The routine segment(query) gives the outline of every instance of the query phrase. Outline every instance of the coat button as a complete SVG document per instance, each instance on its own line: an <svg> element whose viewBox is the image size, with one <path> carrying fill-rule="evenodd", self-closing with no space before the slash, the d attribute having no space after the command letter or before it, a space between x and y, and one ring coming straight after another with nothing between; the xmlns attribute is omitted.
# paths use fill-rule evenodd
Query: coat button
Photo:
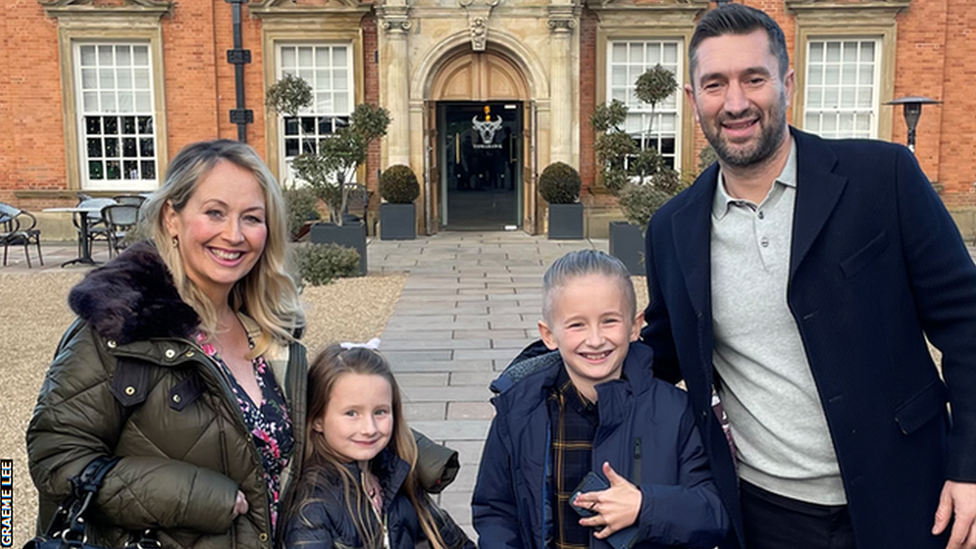
<svg viewBox="0 0 976 549"><path fill-rule="evenodd" d="M127 386L125 389L125 394L129 396L130 396L134 395L136 391L134 387L132 386Z"/></svg>
<svg viewBox="0 0 976 549"><path fill-rule="evenodd" d="M165 352L165 356L170 359L174 358L176 354L176 352L172 349L167 349Z"/></svg>
<svg viewBox="0 0 976 549"><path fill-rule="evenodd" d="M109 348L114 349L118 346L117 345L116 341L112 340L108 340L106 344Z"/></svg>
<svg viewBox="0 0 976 549"><path fill-rule="evenodd" d="M266 542L268 539L268 534L263 532L259 534L259 540L262 542Z"/></svg>
<svg viewBox="0 0 976 549"><path fill-rule="evenodd" d="M174 394L172 397L173 402L178 404L181 402L181 398L179 394Z"/></svg>

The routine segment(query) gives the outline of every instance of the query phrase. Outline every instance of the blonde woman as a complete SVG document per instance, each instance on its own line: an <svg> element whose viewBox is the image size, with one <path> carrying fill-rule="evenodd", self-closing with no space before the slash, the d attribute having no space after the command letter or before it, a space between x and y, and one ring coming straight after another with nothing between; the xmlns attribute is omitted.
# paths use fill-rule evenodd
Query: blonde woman
<svg viewBox="0 0 976 549"><path fill-rule="evenodd" d="M121 457L106 477L88 521L87 538L96 545L120 548L147 529L167 548L271 547L280 502L302 455L306 370L305 349L295 340L305 324L295 284L284 268L286 249L285 207L279 185L251 147L228 139L190 144L173 159L163 185L143 207L152 241L135 244L114 261L89 273L72 291L68 301L78 317L62 339L41 391L27 435L30 470L40 495L39 526L45 527L59 502L71 491L70 480L97 456Z"/></svg>

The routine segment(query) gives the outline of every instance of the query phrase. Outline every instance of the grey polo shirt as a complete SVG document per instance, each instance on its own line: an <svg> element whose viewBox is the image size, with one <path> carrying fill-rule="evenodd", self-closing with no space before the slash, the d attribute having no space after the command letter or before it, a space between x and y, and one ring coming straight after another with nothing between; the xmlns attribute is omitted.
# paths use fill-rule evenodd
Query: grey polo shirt
<svg viewBox="0 0 976 549"><path fill-rule="evenodd" d="M713 202L711 234L711 283L714 338L713 362L718 376L718 392L728 417L737 449L741 478L768 491L791 498L824 505L835 505L847 503L830 434L800 335L787 303L787 295L793 215L796 192L796 146L793 142L787 163L764 200L758 205L728 196L721 171Z"/></svg>

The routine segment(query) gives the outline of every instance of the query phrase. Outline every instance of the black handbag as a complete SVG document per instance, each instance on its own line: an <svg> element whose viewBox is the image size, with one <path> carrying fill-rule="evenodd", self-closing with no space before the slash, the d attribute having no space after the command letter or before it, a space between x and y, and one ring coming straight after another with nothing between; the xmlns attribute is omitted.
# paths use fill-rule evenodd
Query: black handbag
<svg viewBox="0 0 976 549"><path fill-rule="evenodd" d="M103 456L92 460L79 475L71 479L72 493L61 503L44 534L36 536L24 545L22 549L102 549L87 541L85 514L101 486L105 476L117 463L121 458ZM130 543L125 546L141 549L159 548L159 541L153 538L151 530L146 530L138 541Z"/></svg>

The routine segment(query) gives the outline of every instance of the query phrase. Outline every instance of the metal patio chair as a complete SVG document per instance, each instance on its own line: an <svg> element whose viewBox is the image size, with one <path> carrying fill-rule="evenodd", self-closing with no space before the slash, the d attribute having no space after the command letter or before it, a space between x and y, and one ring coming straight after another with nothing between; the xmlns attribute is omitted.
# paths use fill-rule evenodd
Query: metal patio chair
<svg viewBox="0 0 976 549"><path fill-rule="evenodd" d="M134 205L138 207L142 205L148 197L141 195L130 195L117 195L112 198L119 204Z"/></svg>
<svg viewBox="0 0 976 549"><path fill-rule="evenodd" d="M80 201L77 207L98 209L98 211L87 214L86 220L88 227L87 234L87 238L83 245L88 246L88 256L91 257L93 243L97 240L101 240L105 241L109 248L109 252L111 256L111 246L108 240L108 228L101 216L101 210L106 206L117 203L112 198L88 198ZM73 217L74 224L80 235L83 232L81 228L81 215L76 213ZM79 257L86 256L79 248ZM79 247L81 244L81 239L79 235Z"/></svg>
<svg viewBox="0 0 976 549"><path fill-rule="evenodd" d="M33 214L4 203L0 203L0 243L4 248L3 266L7 266L9 246L14 245L23 245L28 268L32 268L29 249L30 244L36 245L40 265L44 265L40 242L41 230L36 228L37 220Z"/></svg>
<svg viewBox="0 0 976 549"><path fill-rule="evenodd" d="M107 228L107 236L109 244L109 254L112 258L113 252L117 254L128 246L128 242L126 239L127 232L135 227L138 222L139 214L140 209L138 205L130 204L112 204L104 207L101 212L101 216Z"/></svg>
<svg viewBox="0 0 976 549"><path fill-rule="evenodd" d="M346 209L343 213L343 217L344 221L357 222L361 220L364 224L364 227L369 228L369 222L368 218L369 210L369 205L372 194L364 185L356 183L347 183L348 195ZM375 227L373 227L373 233L375 233Z"/></svg>

